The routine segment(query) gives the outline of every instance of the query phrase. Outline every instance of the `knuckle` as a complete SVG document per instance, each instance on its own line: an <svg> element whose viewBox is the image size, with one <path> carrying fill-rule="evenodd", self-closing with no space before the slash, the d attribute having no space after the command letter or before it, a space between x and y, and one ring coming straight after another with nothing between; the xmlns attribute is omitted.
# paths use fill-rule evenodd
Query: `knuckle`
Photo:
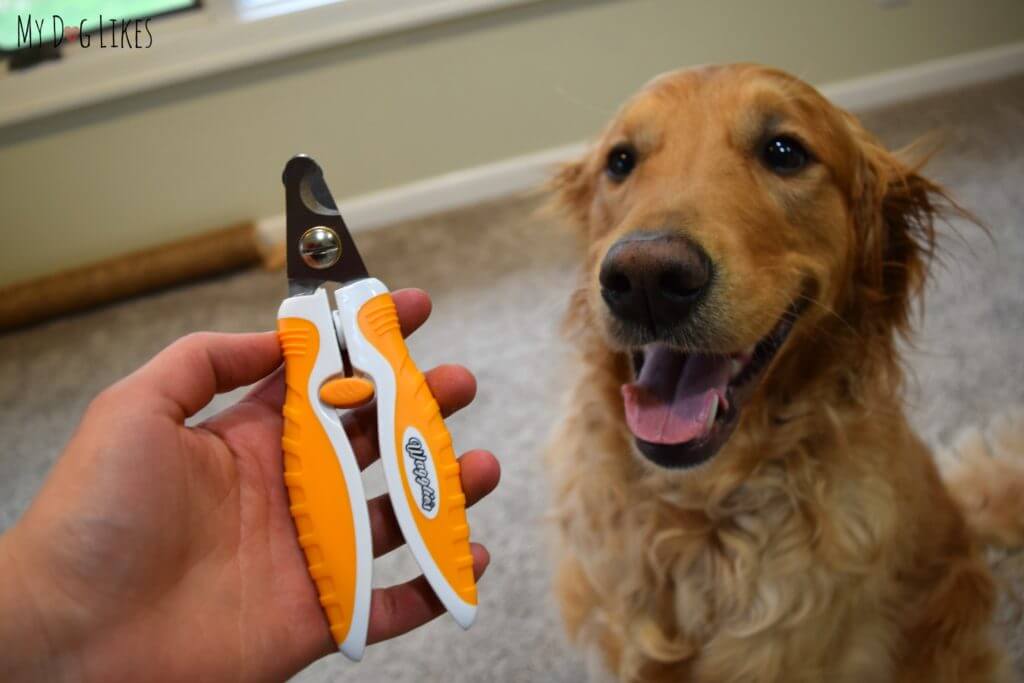
<svg viewBox="0 0 1024 683"><path fill-rule="evenodd" d="M186 355L190 355L200 351L208 347L215 333L209 332L192 332L176 340L169 348Z"/></svg>
<svg viewBox="0 0 1024 683"><path fill-rule="evenodd" d="M173 342L165 351L167 358L175 364L191 367L196 367L205 362L211 348L217 336L216 332L191 332Z"/></svg>
<svg viewBox="0 0 1024 683"><path fill-rule="evenodd" d="M102 390L89 402L84 413L86 417L102 415L118 409L124 403L123 399L122 380L115 383Z"/></svg>

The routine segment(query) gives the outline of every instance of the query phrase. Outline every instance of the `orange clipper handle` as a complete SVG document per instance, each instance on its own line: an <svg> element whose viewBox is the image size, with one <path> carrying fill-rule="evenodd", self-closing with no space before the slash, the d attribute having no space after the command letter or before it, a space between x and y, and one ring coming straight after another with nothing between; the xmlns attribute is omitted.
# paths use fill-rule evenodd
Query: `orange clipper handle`
<svg viewBox="0 0 1024 683"><path fill-rule="evenodd" d="M376 387L380 451L391 502L406 541L438 598L463 628L468 628L476 617L477 594L469 542L469 531L458 463L438 405L427 385L424 377L410 356L400 330L396 309L389 291L378 279L359 280L341 288L336 293L345 343L353 367L371 378Z"/></svg>
<svg viewBox="0 0 1024 683"><path fill-rule="evenodd" d="M335 408L320 399L320 387L330 378L343 373L340 350L326 291L321 289L312 294L290 297L282 303L278 317L278 331L284 357L286 392L283 415L284 480L299 541L333 637L342 652L355 661L361 658L365 648L371 592L372 548L366 500L357 463Z"/></svg>

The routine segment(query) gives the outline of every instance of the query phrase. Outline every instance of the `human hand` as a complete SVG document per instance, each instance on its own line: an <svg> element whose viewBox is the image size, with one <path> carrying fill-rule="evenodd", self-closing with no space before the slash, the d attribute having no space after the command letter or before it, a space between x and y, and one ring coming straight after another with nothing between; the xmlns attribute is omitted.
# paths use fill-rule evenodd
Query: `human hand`
<svg viewBox="0 0 1024 683"><path fill-rule="evenodd" d="M0 541L0 679L281 680L335 649L296 538L282 477L281 413L284 391L277 337L271 332L239 335L200 333L175 342L134 373L100 394L89 407L78 429L25 515ZM444 612L422 576L408 583L372 592L368 643L398 636ZM445 416L469 404L475 393L475 378L461 366L440 366L425 374ZM500 467L492 454L477 449L460 457L463 488L470 505L497 485ZM362 469L378 458L373 405L346 414L345 426ZM376 557L401 545L403 539L386 495L368 503ZM431 301L422 291L406 290L393 293L404 335L410 334L428 318ZM183 423L219 393L263 379L241 402L193 428ZM474 572L479 577L490 559L484 547L473 543Z"/></svg>

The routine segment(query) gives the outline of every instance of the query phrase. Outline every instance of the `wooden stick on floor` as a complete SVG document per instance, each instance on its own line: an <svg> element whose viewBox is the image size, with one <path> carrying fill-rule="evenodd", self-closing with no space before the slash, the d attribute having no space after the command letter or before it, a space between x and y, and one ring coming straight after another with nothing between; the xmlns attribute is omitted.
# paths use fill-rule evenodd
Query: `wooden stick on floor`
<svg viewBox="0 0 1024 683"><path fill-rule="evenodd" d="M265 256L258 243L253 223L245 223L206 233L157 247L131 253L45 277L0 288L0 331L15 329L61 315L83 310L138 294L224 272L261 263Z"/></svg>

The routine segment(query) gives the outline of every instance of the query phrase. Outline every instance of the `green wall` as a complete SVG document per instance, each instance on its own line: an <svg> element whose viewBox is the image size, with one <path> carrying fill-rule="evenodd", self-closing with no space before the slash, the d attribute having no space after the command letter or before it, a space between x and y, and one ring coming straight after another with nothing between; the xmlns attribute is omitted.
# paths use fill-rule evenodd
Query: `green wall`
<svg viewBox="0 0 1024 683"><path fill-rule="evenodd" d="M0 129L0 285L247 219L280 213L284 206L278 178L285 159L299 150L313 154L327 167L332 189L342 198L590 137L624 97L655 73L691 63L750 60L775 64L820 84L1024 39L1024 3L1019 0L913 0L906 6L885 10L870 0L659 0L558 2L551 0L310 53Z"/></svg>

